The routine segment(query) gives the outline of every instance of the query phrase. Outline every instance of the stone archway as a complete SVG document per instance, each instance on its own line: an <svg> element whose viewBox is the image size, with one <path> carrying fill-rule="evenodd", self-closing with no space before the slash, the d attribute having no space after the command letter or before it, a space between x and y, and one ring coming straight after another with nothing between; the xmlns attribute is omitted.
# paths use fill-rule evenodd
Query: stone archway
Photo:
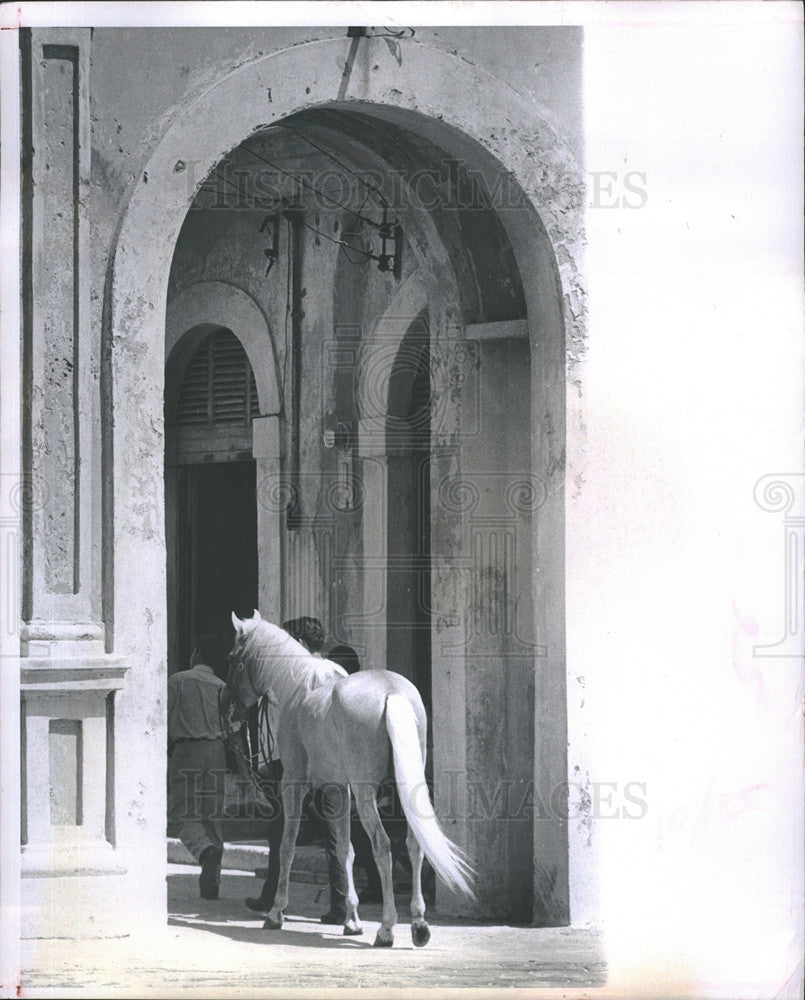
<svg viewBox="0 0 805 1000"><path fill-rule="evenodd" d="M276 349L267 319L253 298L237 286L222 281L204 281L189 285L172 295L168 303L165 330L165 390L166 410L170 412L178 394L187 365L200 341L215 327L232 331L247 355L255 381L260 415L253 417L248 445L256 465L256 481L260 490L278 477L280 464L279 443L280 395L278 386ZM259 604L267 610L280 607L279 583L281 570L280 513L276 505L257 503L257 556ZM177 478L176 457L166 450L165 479L165 496L168 593L174 593L174 609L177 581L176 553L177 503ZM168 621L169 662L176 662L175 637L169 602Z"/></svg>
<svg viewBox="0 0 805 1000"><path fill-rule="evenodd" d="M165 687L164 525L161 518L163 437L162 400L168 272L173 249L195 190L221 157L260 127L316 105L335 107L348 40L330 39L281 51L231 71L178 113L154 150L125 210L115 244L105 315L105 401L115 425L109 436L104 473L111 485L107 499L107 545L114 555L108 590L107 615L115 649L130 663L128 686L121 699L117 737L122 751L137 744L145 726L162 733L163 740L142 751L140 769L119 775L117 794L124 818L121 833L133 854L156 858L160 849L165 786L160 780L165 723L159 692ZM407 47L401 65L380 77L372 74L369 39L357 64L343 105L401 122L472 165L492 196L513 209L499 212L516 256L526 290L529 323L518 329L532 344L531 401L533 434L531 500L539 499L539 519L534 518L533 589L535 627L546 652L535 660L535 696L541 709L535 749L535 782L541 798L567 776L567 713L564 660L564 485L565 351L578 352L583 336L583 291L578 277L581 237L580 179L577 165L544 116L501 83L455 57L416 42ZM560 818L535 825L534 851L541 868L533 891L538 922L565 923L568 919L568 823ZM164 882L157 868L139 886L144 905L164 913ZM461 670L456 670L447 696L460 706L467 700ZM445 621L442 639L462 641L454 623ZM460 331L471 339L495 337L495 330ZM449 832L460 841L466 836L459 819ZM463 739L458 727L453 750L460 757ZM558 268L553 246L562 246L562 268Z"/></svg>
<svg viewBox="0 0 805 1000"><path fill-rule="evenodd" d="M257 509L258 543L258 591L261 608L279 610L281 603L281 507L270 499L276 489L280 474L280 398L276 345L266 317L252 297L237 286L222 281L204 281L189 285L172 295L167 306L165 328L165 351L166 377L173 378L174 384L165 386L166 399L177 391L183 371L195 345L195 339L189 332L195 328L204 329L212 325L232 330L240 341L249 359L257 388L260 415L252 420L252 456L256 462L258 500Z"/></svg>
<svg viewBox="0 0 805 1000"><path fill-rule="evenodd" d="M219 281L202 281L187 286L171 296L166 308L165 333L165 358L167 363L183 335L193 328L208 324L231 329L239 339L249 359L255 377L261 416L277 415L281 406L277 375L277 360L274 340L265 315L251 296L233 284Z"/></svg>

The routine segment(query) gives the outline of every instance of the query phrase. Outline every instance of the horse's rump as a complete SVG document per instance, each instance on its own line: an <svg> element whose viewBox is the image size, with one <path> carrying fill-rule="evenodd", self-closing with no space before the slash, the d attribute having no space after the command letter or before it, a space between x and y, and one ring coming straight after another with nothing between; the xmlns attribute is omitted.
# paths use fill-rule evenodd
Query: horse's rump
<svg viewBox="0 0 805 1000"><path fill-rule="evenodd" d="M366 670L337 681L332 692L332 711L333 723L338 733L348 775L353 786L365 785L374 788L394 776L392 752L385 719L387 699L392 695L401 695L411 704L417 723L423 755L427 722L423 704L416 688L404 676L385 670Z"/></svg>

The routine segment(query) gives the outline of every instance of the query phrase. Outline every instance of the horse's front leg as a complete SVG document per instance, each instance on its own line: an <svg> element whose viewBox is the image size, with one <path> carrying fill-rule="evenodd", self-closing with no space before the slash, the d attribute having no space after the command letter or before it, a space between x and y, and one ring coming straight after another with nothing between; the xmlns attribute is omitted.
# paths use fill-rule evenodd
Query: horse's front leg
<svg viewBox="0 0 805 1000"><path fill-rule="evenodd" d="M284 817L283 832L279 852L279 872L277 890L273 906L264 922L264 929L278 929L282 927L285 909L289 899L289 883L292 864L301 820L303 796L301 782L283 777L281 792L283 801Z"/></svg>

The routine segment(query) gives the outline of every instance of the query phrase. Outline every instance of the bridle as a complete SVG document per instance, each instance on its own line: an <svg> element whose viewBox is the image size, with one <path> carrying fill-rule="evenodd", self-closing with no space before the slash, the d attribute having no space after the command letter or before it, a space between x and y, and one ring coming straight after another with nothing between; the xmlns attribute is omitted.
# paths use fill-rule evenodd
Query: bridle
<svg viewBox="0 0 805 1000"><path fill-rule="evenodd" d="M233 672L242 673L246 667L241 656L230 668L225 688L220 688L218 695L218 713L223 742L236 756L258 790L262 794L261 782L265 781L265 776L252 766L251 759L245 755L233 738L232 710L235 706L230 694L229 710L224 711L222 707L222 698L225 691L229 693ZM264 765L270 773L273 769L275 742L269 719L269 695L258 696L258 736L257 767ZM264 730L266 735L265 744L261 737Z"/></svg>

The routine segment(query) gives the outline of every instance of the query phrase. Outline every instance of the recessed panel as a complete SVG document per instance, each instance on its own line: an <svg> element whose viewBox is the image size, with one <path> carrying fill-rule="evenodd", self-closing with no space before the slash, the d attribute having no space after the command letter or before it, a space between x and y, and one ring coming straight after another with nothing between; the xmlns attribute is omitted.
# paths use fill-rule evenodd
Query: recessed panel
<svg viewBox="0 0 805 1000"><path fill-rule="evenodd" d="M82 764L83 736L81 720L67 719L52 719L49 723L50 803L51 826L77 826L82 824Z"/></svg>

